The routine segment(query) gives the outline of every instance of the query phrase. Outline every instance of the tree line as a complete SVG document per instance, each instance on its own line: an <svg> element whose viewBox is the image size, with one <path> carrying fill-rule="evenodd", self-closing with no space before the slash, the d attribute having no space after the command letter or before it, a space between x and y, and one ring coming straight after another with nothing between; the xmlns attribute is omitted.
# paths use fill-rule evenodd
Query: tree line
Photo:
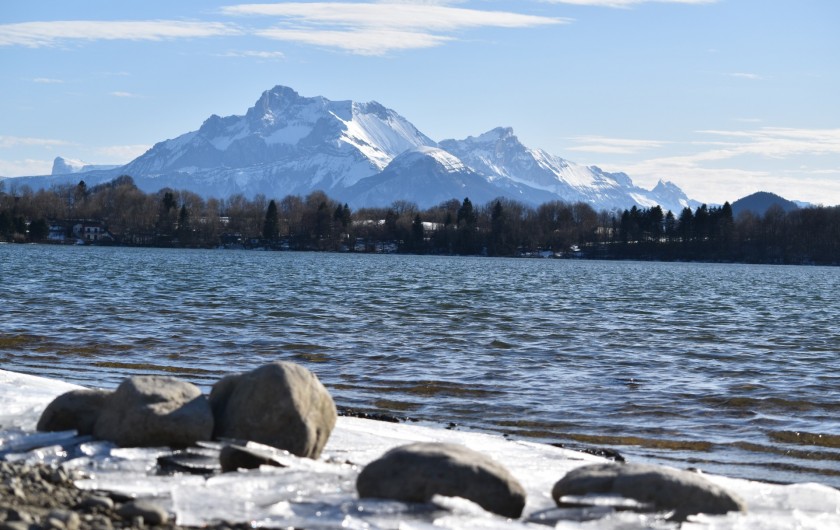
<svg viewBox="0 0 840 530"><path fill-rule="evenodd" d="M226 247L359 252L393 252L504 256L556 256L585 258L836 264L840 261L840 207L812 207L786 212L775 206L762 215L745 212L734 218L731 206L686 208L676 213L659 208L632 208L621 211L595 211L589 204L552 201L533 207L504 197L476 206L469 198L453 199L424 210L409 202L398 201L386 208L362 208L354 210L320 192L271 200L261 194L250 199L240 194L223 199L202 197L194 192L166 188L152 194L139 190L130 176L122 176L109 183L89 187L83 182L35 191L0 181L0 240L13 242L86 241L79 227L95 227L98 244L199 248Z"/></svg>

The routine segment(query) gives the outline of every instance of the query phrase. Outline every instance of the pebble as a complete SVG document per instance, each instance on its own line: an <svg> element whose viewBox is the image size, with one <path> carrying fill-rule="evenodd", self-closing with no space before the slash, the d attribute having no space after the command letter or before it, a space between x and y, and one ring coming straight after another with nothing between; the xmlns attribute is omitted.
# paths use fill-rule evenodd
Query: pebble
<svg viewBox="0 0 840 530"><path fill-rule="evenodd" d="M118 509L117 513L125 519L130 520L136 517L141 517L143 523L151 525L158 525L167 523L169 518L168 512L159 506L150 502L144 501L133 501L125 504Z"/></svg>
<svg viewBox="0 0 840 530"><path fill-rule="evenodd" d="M80 503L79 507L86 511L104 511L114 509L114 501L108 497L95 495L85 499Z"/></svg>

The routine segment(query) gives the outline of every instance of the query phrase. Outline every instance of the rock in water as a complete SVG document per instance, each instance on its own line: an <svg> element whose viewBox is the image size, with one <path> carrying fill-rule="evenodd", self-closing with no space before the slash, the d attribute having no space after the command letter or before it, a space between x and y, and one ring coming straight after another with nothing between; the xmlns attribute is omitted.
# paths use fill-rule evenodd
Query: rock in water
<svg viewBox="0 0 840 530"><path fill-rule="evenodd" d="M638 464L622 464L611 463L584 466L571 471L555 484L552 490L552 496L559 507L563 506L562 497L592 494L615 494L652 504L659 510L674 510L674 520L684 520L689 515L698 513L715 514L724 514L730 511L746 511L746 507L741 499L709 481L697 473L662 467Z"/></svg>
<svg viewBox="0 0 840 530"><path fill-rule="evenodd" d="M329 393L314 374L302 366L293 363L277 361L239 375L226 376L214 385L209 398L215 419L215 437L220 438L229 438L249 440L279 448L301 457L318 458L331 433L337 418L336 407Z"/></svg>
<svg viewBox="0 0 840 530"><path fill-rule="evenodd" d="M107 396L111 395L110 391L100 390L81 389L69 391L55 398L46 408L39 419L36 430L43 431L55 431L76 430L79 435L89 435L93 433L94 427L105 404Z"/></svg>
<svg viewBox="0 0 840 530"><path fill-rule="evenodd" d="M386 498L409 502L428 502L435 495L465 498L496 514L517 519L524 508L526 495L523 487L502 465L482 454L460 445L440 443L414 443L393 449L364 468L357 479L357 489L360 497Z"/></svg>
<svg viewBox="0 0 840 530"><path fill-rule="evenodd" d="M172 377L152 376L136 376L126 379L107 399L104 407L95 425L93 433L96 437L111 441L123 447L162 446L182 447L191 445L198 441L211 439L213 430L213 415L207 400L198 387Z"/></svg>

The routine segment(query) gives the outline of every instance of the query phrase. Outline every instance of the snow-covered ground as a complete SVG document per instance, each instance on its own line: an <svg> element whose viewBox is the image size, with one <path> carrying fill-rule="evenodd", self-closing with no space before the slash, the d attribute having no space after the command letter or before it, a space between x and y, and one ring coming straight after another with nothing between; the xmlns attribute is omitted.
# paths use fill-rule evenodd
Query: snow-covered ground
<svg viewBox="0 0 840 530"><path fill-rule="evenodd" d="M207 478L195 475L155 475L156 457L169 452L165 449L122 449L86 438L73 438L71 433L31 434L43 408L58 395L76 387L63 382L0 370L0 451L9 460L60 463L65 466L84 469L91 477L76 483L83 488L112 490L138 497L154 497L156 501L171 508L180 524L199 525L218 519L252 522L255 526L280 527L395 529L527 528L596 529L677 528L657 516L624 512L608 513L609 509L555 510L549 492L556 481L573 468L602 459L593 456L539 444L510 440L490 434L447 430L420 425L387 423L341 416L319 461L290 457L291 466L222 474ZM415 441L436 441L462 444L489 455L506 466L525 487L529 496L522 520L509 520L490 514L470 502L457 499L436 498L436 506L418 507L392 501L359 500L355 493L355 480L360 469L392 447ZM840 529L840 491L818 484L775 485L708 475L711 480L743 497L749 513L713 517L697 516L682 525L681 529ZM30 451L30 441L56 444ZM71 439L76 443L72 451L63 450Z"/></svg>

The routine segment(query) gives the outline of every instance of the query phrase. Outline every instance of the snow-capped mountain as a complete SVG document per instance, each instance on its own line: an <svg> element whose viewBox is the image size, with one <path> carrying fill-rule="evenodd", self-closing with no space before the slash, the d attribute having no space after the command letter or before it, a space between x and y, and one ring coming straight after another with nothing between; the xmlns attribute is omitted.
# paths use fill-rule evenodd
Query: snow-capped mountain
<svg viewBox="0 0 840 530"><path fill-rule="evenodd" d="M677 212L691 202L675 184L660 182L654 190L646 190L635 185L626 173L608 173L595 166L583 166L552 155L542 150L528 148L521 143L511 128L496 128L477 137L469 137L463 140L445 140L440 142L440 147L457 156L466 164L486 176L491 182L502 178L549 193L562 200L569 202L584 202L601 209L620 209L635 205L646 207L658 205Z"/></svg>
<svg viewBox="0 0 840 530"><path fill-rule="evenodd" d="M466 165L454 155L439 148L422 146L404 152L398 156L379 174L363 179L339 194L338 198L355 205L386 206L397 200L414 202L423 207L433 206L454 198L461 199L468 197L477 204L482 204L503 195L517 198L527 203L539 203L552 200L551 194L520 185L502 176L493 182Z"/></svg>
<svg viewBox="0 0 840 530"><path fill-rule="evenodd" d="M277 86L263 94L244 115L211 116L197 130L155 144L151 149L125 166L109 169L57 158L51 176L21 178L20 183L38 187L86 181L90 186L124 175L130 175L141 189L150 193L166 187L189 190L207 197L226 197L239 193L252 197L258 194L278 198L320 190L355 207L391 204L395 200L412 201L423 209L447 200L468 197L478 205L501 196L534 205L553 200L588 203L597 209L661 206L677 212L687 205L694 205L675 184L661 182L652 190L641 189L625 173L608 173L594 166L582 166L522 144L510 128L498 128L476 137L435 142L400 115L376 102L331 101L323 97L303 97L289 87Z"/></svg>
<svg viewBox="0 0 840 530"><path fill-rule="evenodd" d="M418 146L437 145L399 114L375 102L331 101L322 97L303 97L288 87L278 86L265 92L245 116L211 117L197 130L157 144L123 169L124 173L165 180L175 176L184 183L193 180L202 184L201 193L208 194L208 189L238 190L247 194L285 195L321 189L327 192L351 186L361 179L379 173L399 153Z"/></svg>

